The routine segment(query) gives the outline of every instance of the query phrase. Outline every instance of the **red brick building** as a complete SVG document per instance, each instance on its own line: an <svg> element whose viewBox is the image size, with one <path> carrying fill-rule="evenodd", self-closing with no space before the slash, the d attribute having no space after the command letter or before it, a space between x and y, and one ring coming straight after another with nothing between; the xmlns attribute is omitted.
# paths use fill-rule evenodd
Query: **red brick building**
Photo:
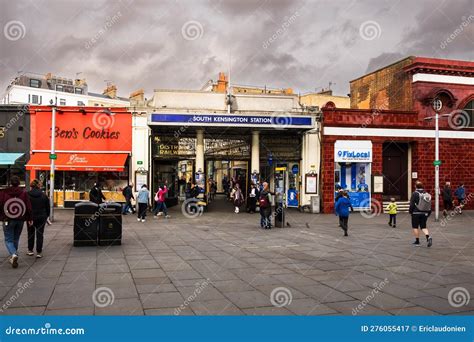
<svg viewBox="0 0 474 342"><path fill-rule="evenodd" d="M323 109L322 140L322 176L323 212L333 212L335 188L342 187L350 191L354 201L364 208L392 197L404 202L408 200L417 180L422 181L428 191L434 194L434 123L424 119L434 115L432 100L437 97L444 103L440 114L449 114L440 120L440 187L448 180L455 189L462 182L470 193L474 188L474 92L474 63L427 58L410 57L351 82L351 109L341 109L328 106ZM474 208L473 201L468 201L467 208ZM369 198L376 199L371 205Z"/></svg>

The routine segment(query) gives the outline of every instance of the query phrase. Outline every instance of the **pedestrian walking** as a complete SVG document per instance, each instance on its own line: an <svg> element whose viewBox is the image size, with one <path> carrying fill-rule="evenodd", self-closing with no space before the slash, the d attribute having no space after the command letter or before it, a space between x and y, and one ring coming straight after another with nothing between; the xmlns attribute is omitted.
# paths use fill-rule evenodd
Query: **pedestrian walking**
<svg viewBox="0 0 474 342"><path fill-rule="evenodd" d="M390 201L391 202L387 205L386 210L388 212L389 216L389 221L388 225L394 228L396 228L396 220L398 208L396 203L395 198L391 198Z"/></svg>
<svg viewBox="0 0 474 342"><path fill-rule="evenodd" d="M240 211L240 207L243 203L244 201L243 194L238 183L235 183L235 186L232 192L232 195L231 195L235 209L234 211L235 213L239 213Z"/></svg>
<svg viewBox="0 0 474 342"><path fill-rule="evenodd" d="M430 237L429 232L427 228L427 222L428 218L431 213L431 195L423 189L423 185L419 180L415 186L415 191L411 196L410 201L409 212L411 215L413 232L415 239L413 243L414 246L420 246L419 235L419 229L421 229L424 234L426 238L427 243L427 247L432 247L432 237Z"/></svg>
<svg viewBox="0 0 474 342"><path fill-rule="evenodd" d="M95 183L93 187L91 189L89 193L89 200L97 204L101 204L106 199L104 195L103 194L101 189L97 183Z"/></svg>
<svg viewBox="0 0 474 342"><path fill-rule="evenodd" d="M1 219L3 223L4 239L7 250L10 256L9 261L13 268L18 268L18 250L20 238L23 228L24 223L26 220L28 225L33 225L31 203L28 194L23 189L19 187L20 181L17 176L12 176L10 180L10 187L7 188L0 193L0 211Z"/></svg>
<svg viewBox="0 0 474 342"><path fill-rule="evenodd" d="M122 212L123 216L128 214L130 210L135 214L135 210L133 205L132 204L132 200L136 200L133 194L133 183L128 184L130 185L125 186L125 187L122 191L123 196L124 196L126 202L123 208Z"/></svg>
<svg viewBox="0 0 474 342"><path fill-rule="evenodd" d="M31 189L28 193L32 209L32 224L27 224L28 240L28 247L27 256L33 256L34 254L35 236L36 238L36 258L42 258L44 235L44 230L50 214L50 206L49 199L41 189L41 183L37 180L33 180L30 184Z"/></svg>
<svg viewBox="0 0 474 342"><path fill-rule="evenodd" d="M272 228L271 219L271 194L269 190L269 186L267 182L263 182L263 187L261 193L260 191L259 200L260 223L261 228L267 229L271 229Z"/></svg>
<svg viewBox="0 0 474 342"><path fill-rule="evenodd" d="M456 209L456 211L460 214L462 214L462 209L464 208L466 195L466 190L463 183L461 183L455 192L455 196L457 197L458 205L458 206Z"/></svg>
<svg viewBox="0 0 474 342"><path fill-rule="evenodd" d="M336 204L338 200L342 197L343 197L344 191L343 189L339 187L337 193L335 197L335 201L334 204ZM339 220L339 227L343 228L343 224L341 216L338 216Z"/></svg>
<svg viewBox="0 0 474 342"><path fill-rule="evenodd" d="M342 195L337 201L335 207L335 211L337 216L339 216L341 224L341 228L342 228L344 232L344 236L348 236L348 225L349 213L350 213L349 209L353 211L353 207L352 206L347 192L345 190Z"/></svg>
<svg viewBox="0 0 474 342"><path fill-rule="evenodd" d="M258 191L255 184L253 182L250 189L248 199L249 197L249 203L248 212L250 213L254 213L256 212L256 208L258 193Z"/></svg>
<svg viewBox="0 0 474 342"><path fill-rule="evenodd" d="M443 213L444 217L448 216L448 211L451 211L453 208L453 199L451 186L450 182L446 182L444 188L443 186L442 194L444 210Z"/></svg>
<svg viewBox="0 0 474 342"><path fill-rule="evenodd" d="M153 213L154 217L157 218L161 215L164 214L165 218L171 218L168 214L167 207L165 202L166 194L168 193L168 189L166 185L162 185L164 186L160 186L155 196L155 207Z"/></svg>
<svg viewBox="0 0 474 342"><path fill-rule="evenodd" d="M145 222L146 218L146 215L148 207L149 201L149 191L147 187L147 185L143 184L137 196L138 208L138 214L137 221Z"/></svg>

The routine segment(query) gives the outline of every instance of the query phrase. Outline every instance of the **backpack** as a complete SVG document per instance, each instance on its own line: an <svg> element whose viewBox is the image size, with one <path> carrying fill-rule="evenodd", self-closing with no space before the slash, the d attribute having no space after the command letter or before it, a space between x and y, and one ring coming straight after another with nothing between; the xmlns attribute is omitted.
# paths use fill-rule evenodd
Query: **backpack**
<svg viewBox="0 0 474 342"><path fill-rule="evenodd" d="M260 208L265 208L269 207L270 202L269 204L268 194L261 194L259 198L259 204Z"/></svg>
<svg viewBox="0 0 474 342"><path fill-rule="evenodd" d="M429 193L425 192L422 193L418 192L419 196L419 200L417 204L415 204L416 208L421 212L430 212L431 210L431 196Z"/></svg>

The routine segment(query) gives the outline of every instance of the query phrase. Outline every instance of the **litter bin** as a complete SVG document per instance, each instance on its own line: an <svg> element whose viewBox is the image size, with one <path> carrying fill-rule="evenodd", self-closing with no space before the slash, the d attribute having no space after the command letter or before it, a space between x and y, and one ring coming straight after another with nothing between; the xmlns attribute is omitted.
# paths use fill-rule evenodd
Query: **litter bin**
<svg viewBox="0 0 474 342"><path fill-rule="evenodd" d="M98 243L100 246L121 245L122 233L122 208L121 204L117 203L101 203L98 210L99 214L99 224Z"/></svg>
<svg viewBox="0 0 474 342"><path fill-rule="evenodd" d="M320 200L319 196L311 196L310 201L311 199L311 213L320 213Z"/></svg>
<svg viewBox="0 0 474 342"><path fill-rule="evenodd" d="M99 220L98 219L98 210L99 206L95 203L91 202L82 202L76 204L74 208L74 237L73 246L93 246L97 245L97 236Z"/></svg>
<svg viewBox="0 0 474 342"><path fill-rule="evenodd" d="M276 203L275 210L275 227L282 228L286 227L285 226L285 215L284 206L282 201L280 201Z"/></svg>

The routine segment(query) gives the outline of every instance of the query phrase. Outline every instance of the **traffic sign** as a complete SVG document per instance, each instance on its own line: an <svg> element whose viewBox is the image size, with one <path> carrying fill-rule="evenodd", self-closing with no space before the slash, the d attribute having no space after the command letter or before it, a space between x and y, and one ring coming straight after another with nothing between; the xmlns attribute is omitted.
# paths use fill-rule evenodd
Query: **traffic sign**
<svg viewBox="0 0 474 342"><path fill-rule="evenodd" d="M143 163L143 161L137 161L137 165L142 165Z"/></svg>
<svg viewBox="0 0 474 342"><path fill-rule="evenodd" d="M442 164L441 160L435 160L433 163L434 166L440 166Z"/></svg>
<svg viewBox="0 0 474 342"><path fill-rule="evenodd" d="M50 154L49 157L50 160L56 160L57 158L57 154Z"/></svg>

